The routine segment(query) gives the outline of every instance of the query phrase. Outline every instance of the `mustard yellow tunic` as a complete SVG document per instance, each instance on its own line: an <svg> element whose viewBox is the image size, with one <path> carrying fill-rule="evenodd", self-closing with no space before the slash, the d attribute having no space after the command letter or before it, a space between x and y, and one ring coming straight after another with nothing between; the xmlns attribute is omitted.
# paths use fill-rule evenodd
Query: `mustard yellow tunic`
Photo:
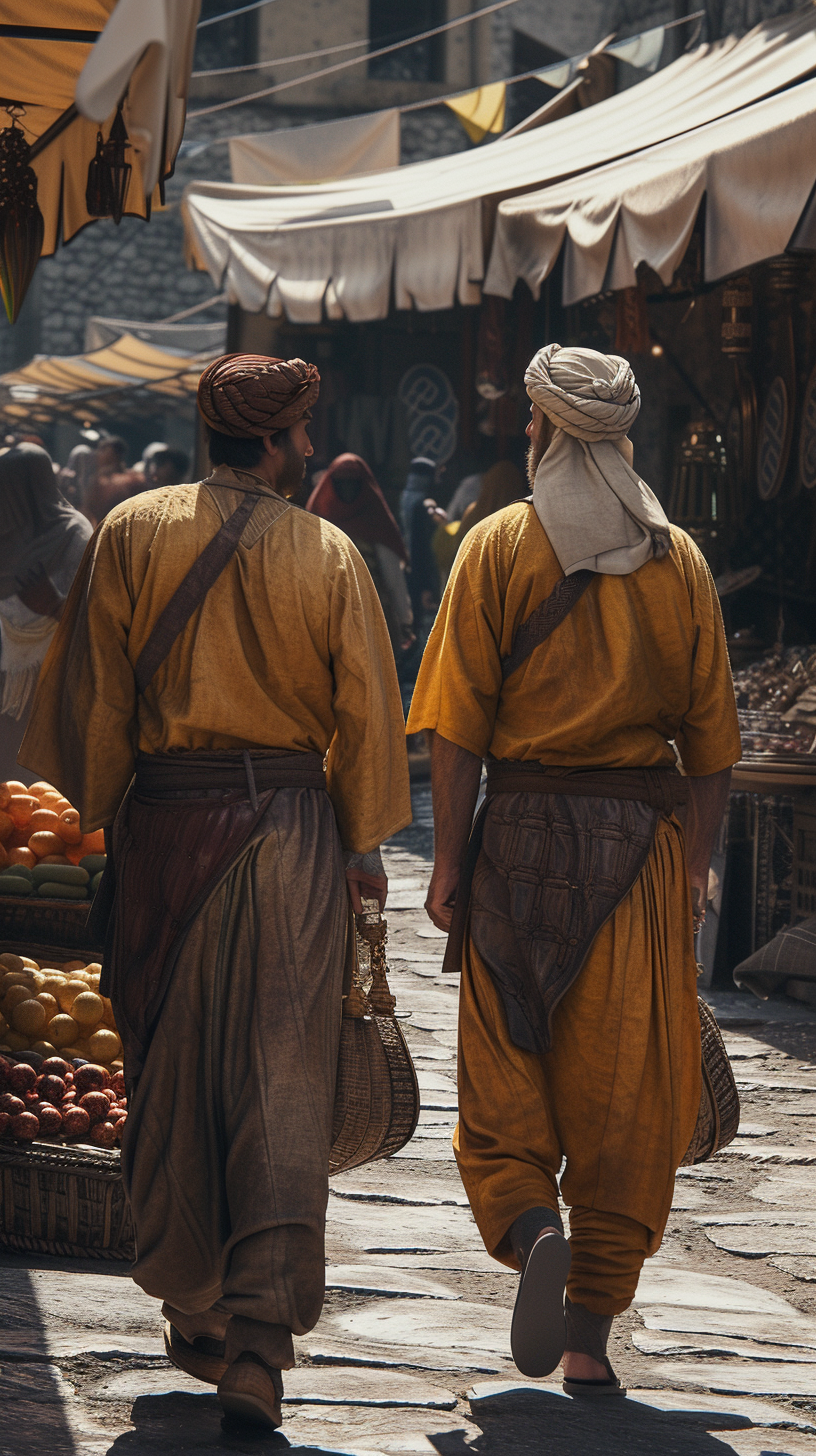
<svg viewBox="0 0 816 1456"><path fill-rule="evenodd" d="M500 997L471 940L466 944L460 1004L459 1089L460 1119L454 1146L464 1184L489 1252L515 1267L506 1232L517 1215L535 1206L557 1207L559 1169L566 1156L560 1191L572 1214L571 1297L606 1315L625 1309L634 1294L643 1257L658 1248L671 1203L674 1177L694 1129L700 1098L700 1046L689 892L682 829L674 817L660 819L654 846L635 886L597 936L579 977L553 1013L553 1050L540 1056L520 1050L510 1041ZM741 755L736 710L718 598L704 558L688 536L673 527L671 553L625 577L600 576L549 640L503 686L500 659L509 652L515 630L547 596L563 573L531 505L521 502L489 518L470 532L461 548L425 653L408 721L408 732L430 729L475 754L554 765L613 767L671 765L675 740L688 775L710 775L736 762Z"/></svg>
<svg viewBox="0 0 816 1456"><path fill-rule="evenodd" d="M400 694L385 622L371 578L356 548L337 527L284 501L258 477L220 466L206 482L147 492L112 510L90 542L41 675L19 762L56 784L79 810L85 832L112 823L132 776L136 753L268 747L328 754L328 785L344 849L363 854L410 821L410 799ZM136 695L133 669L157 619L193 562L242 500L241 481L262 496L236 554L180 636L142 698Z"/></svg>

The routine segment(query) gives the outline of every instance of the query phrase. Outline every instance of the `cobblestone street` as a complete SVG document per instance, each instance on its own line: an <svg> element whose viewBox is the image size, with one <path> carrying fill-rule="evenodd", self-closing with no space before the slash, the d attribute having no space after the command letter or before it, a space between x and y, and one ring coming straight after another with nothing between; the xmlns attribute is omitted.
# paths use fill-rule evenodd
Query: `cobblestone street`
<svg viewBox="0 0 816 1456"><path fill-rule="evenodd" d="M283 1432L257 1441L224 1434L215 1393L170 1367L163 1355L158 1305L129 1282L125 1267L90 1262L82 1267L11 1255L0 1258L2 1456L47 1456L286 1450L321 1453L522 1453L661 1453L706 1456L732 1450L742 1456L799 1456L816 1446L816 1014L792 1002L766 1005L734 993L713 996L740 1084L744 1118L737 1141L710 1164L681 1171L664 1247L644 1270L635 1307L616 1322L609 1354L630 1392L629 1401L581 1405L564 1396L556 1380L525 1384L509 1359L509 1325L517 1278L485 1255L457 1176L450 1144L456 1113L455 1065L457 984L441 975L443 940L422 911L431 858L430 791L415 789L415 823L388 847L391 982L417 1065L422 1095L421 1123L411 1144L395 1158L334 1179L329 1203L326 1304L318 1329L298 1342L298 1367L287 1376Z"/></svg>

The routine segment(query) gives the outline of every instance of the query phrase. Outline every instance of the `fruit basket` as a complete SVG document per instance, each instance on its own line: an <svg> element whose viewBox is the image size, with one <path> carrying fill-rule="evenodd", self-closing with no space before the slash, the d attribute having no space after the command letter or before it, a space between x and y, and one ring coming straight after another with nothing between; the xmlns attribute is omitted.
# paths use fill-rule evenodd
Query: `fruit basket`
<svg viewBox="0 0 816 1456"><path fill-rule="evenodd" d="M0 1247L22 1252L35 1252L64 1258L77 1257L132 1261L135 1256L132 1226L122 1184L119 1151L80 1144L66 1145L36 1142L22 1146L4 1142L0 1144Z"/></svg>

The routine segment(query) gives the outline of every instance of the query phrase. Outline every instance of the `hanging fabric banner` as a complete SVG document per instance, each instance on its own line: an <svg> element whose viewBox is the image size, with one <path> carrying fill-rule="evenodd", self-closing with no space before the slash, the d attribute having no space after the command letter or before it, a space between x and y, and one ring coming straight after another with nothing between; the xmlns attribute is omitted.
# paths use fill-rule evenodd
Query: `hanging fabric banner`
<svg viewBox="0 0 816 1456"><path fill-rule="evenodd" d="M386 170L400 164L400 113L396 108L371 114L235 137L229 142L232 182L246 185L284 185L302 183L317 183Z"/></svg>
<svg viewBox="0 0 816 1456"><path fill-rule="evenodd" d="M469 137L476 144L481 143L489 134L501 134L504 128L505 118L506 86L505 82L496 82L481 87L467 94L447 100L444 103L456 114Z"/></svg>
<svg viewBox="0 0 816 1456"><path fill-rule="evenodd" d="M652 72L656 70L662 52L665 33L665 26L657 26L637 36L607 46L608 53L612 54L636 68Z"/></svg>

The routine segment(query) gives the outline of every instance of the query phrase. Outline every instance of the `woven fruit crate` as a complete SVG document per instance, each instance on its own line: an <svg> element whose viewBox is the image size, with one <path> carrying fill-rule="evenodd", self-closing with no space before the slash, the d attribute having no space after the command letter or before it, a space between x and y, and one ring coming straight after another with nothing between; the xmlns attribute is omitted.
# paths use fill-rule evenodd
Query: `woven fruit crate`
<svg viewBox="0 0 816 1456"><path fill-rule="evenodd" d="M132 1261L135 1255L132 1225L122 1183L119 1152L88 1145L37 1142L27 1145L0 1143L0 1247L61 1257L83 1257Z"/></svg>
<svg viewBox="0 0 816 1456"><path fill-rule="evenodd" d="M87 955L89 960L100 954L102 947L95 942L89 931L88 924L92 902L2 897L0 901L0 950L36 956L38 950L51 957L62 951L62 959L68 959L80 952Z"/></svg>

